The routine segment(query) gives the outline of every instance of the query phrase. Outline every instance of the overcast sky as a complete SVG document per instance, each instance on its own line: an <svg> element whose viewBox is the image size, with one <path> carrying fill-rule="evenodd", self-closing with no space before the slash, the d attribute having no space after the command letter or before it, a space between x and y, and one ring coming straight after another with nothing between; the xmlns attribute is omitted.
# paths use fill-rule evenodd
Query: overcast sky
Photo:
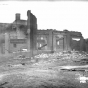
<svg viewBox="0 0 88 88"><path fill-rule="evenodd" d="M88 2L84 1L85 2L81 1L50 1L52 2L48 1L18 1L20 2L16 1L5 1L3 2L4 1L0 2L0 22L3 23L12 23L15 19L15 13L20 13L21 15L21 19L25 19L26 21L27 17L27 10L31 10L31 11L37 18L38 29L54 29L61 30L68 29L70 31L77 31L82 32L84 38L88 38Z"/></svg>

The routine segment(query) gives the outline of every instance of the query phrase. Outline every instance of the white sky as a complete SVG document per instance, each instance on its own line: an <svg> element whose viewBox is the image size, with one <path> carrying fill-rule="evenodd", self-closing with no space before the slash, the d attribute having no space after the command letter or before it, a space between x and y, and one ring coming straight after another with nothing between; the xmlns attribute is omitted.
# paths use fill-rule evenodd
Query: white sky
<svg viewBox="0 0 88 88"><path fill-rule="evenodd" d="M3 23L10 23L14 21L15 19L15 13L19 13L21 14L21 18L26 20L27 18L27 10L31 10L31 11L37 18L38 29L55 29L59 30L68 29L70 31L77 31L82 32L84 38L88 38L88 32L87 34L88 28L88 2L84 1L86 2L80 1L79 2L77 1L50 1L52 2L46 1L47 2L43 1L18 1L20 2L14 1L5 1L3 2L4 1L0 2L0 22Z"/></svg>

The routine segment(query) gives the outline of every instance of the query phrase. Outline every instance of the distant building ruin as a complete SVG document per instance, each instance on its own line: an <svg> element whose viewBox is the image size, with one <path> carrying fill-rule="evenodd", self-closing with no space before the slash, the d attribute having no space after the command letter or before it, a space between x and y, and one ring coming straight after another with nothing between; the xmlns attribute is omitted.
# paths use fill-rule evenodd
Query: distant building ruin
<svg viewBox="0 0 88 88"><path fill-rule="evenodd" d="M84 44L83 39L84 41L82 34L79 32L64 30L65 31L60 31L49 29L45 30L38 30L37 33L37 38L40 39L40 43L38 39L37 41L37 45L40 46L38 45L42 46L46 44L46 46L41 49L46 50L44 49L49 50L56 51L60 51L67 50L65 51L69 50L67 51L72 50L82 51L83 49L83 42Z"/></svg>
<svg viewBox="0 0 88 88"><path fill-rule="evenodd" d="M0 40L0 54L9 54L11 53L20 51L24 49L27 49L27 51L33 51L31 52L38 51L57 51L55 52L66 50L66 51L68 50L72 50L74 49L80 51L84 50L84 40L82 35L81 32L69 31L68 30L60 31L52 29L43 30L41 29L42 30L37 29L37 20L36 16L33 15L29 9L27 12L27 18L28 16L27 20L22 20L19 13L15 15L16 17L14 22L10 24L5 24L1 25L2 23L0 25L0 32L1 30L0 37L1 35Z"/></svg>

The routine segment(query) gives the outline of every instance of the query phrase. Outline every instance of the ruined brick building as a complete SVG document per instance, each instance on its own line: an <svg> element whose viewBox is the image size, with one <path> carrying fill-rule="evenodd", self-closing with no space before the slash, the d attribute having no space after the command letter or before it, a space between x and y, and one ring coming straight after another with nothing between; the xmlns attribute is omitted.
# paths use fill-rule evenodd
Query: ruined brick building
<svg viewBox="0 0 88 88"><path fill-rule="evenodd" d="M45 30L38 30L37 34L39 35L36 35L40 37L40 35L43 42L45 39L46 43L44 43L48 45L45 47L44 48L44 49L56 51L69 50L74 50L72 49L77 50L79 50L77 51L83 50L83 40L84 40L81 33L80 32L70 31L67 30L61 31L49 29ZM43 43L41 46L44 45Z"/></svg>
<svg viewBox="0 0 88 88"><path fill-rule="evenodd" d="M48 29L46 30L40 29L42 30L37 29L37 20L36 16L32 14L30 10L28 10L27 13L27 20L22 20L20 16L20 14L16 14L15 17L15 21L13 23L9 24L2 24L1 22L0 27L1 28L0 31L1 31L0 34L0 54L7 54L20 51L23 49L27 49L27 51L55 51L70 50L74 50L72 49L79 50L84 50L84 40L82 34L79 32L64 30L65 31L60 31L52 29Z"/></svg>

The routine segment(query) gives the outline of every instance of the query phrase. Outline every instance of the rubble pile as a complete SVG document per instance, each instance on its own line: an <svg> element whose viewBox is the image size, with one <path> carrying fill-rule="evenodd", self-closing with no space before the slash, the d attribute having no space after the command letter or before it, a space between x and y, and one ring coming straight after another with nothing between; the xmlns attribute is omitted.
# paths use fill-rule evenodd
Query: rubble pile
<svg viewBox="0 0 88 88"><path fill-rule="evenodd" d="M44 67L58 66L67 65L81 65L81 63L84 64L87 64L88 60L87 61L88 57L88 54L84 52L74 51L61 51L63 52L58 52L57 54L57 52L46 54L48 53L44 53L34 56L34 57L35 62L37 59L37 62L33 64L41 67L43 66ZM81 60L86 59L86 62L85 60L86 63L83 63L85 62Z"/></svg>
<svg viewBox="0 0 88 88"><path fill-rule="evenodd" d="M43 66L44 65L57 64L61 65L64 64L62 65L68 64L72 64L73 62L78 64L79 62L87 64L85 63L88 63L88 54L86 52L72 51L63 51L61 52L48 53L44 53L36 55L33 57L27 57L23 55L20 55L14 58L15 59L19 59L24 60L22 59L27 60L29 60L28 64L30 62L34 64ZM86 61L83 61L84 60Z"/></svg>
<svg viewBox="0 0 88 88"><path fill-rule="evenodd" d="M81 52L81 53L78 51L62 51L64 52L54 53L48 54L44 53L34 56L34 58L43 58L41 59L47 58L51 58L49 59L53 58L54 60L54 58L61 59L66 59L77 60L81 59L79 60L86 58L88 58L88 54L84 52Z"/></svg>

